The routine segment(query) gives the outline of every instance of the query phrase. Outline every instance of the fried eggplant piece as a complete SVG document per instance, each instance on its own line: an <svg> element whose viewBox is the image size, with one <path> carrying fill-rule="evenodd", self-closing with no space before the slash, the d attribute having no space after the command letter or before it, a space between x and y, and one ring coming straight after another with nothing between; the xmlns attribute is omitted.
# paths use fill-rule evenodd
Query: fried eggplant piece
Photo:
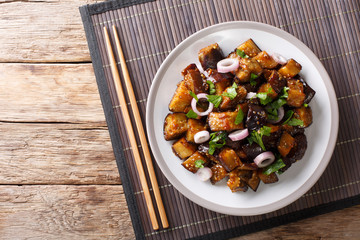
<svg viewBox="0 0 360 240"><path fill-rule="evenodd" d="M210 68L211 69L217 69L217 63L224 58L221 50L218 44L216 43L214 43L204 48L199 51L198 56L200 62L203 69L206 70Z"/></svg>
<svg viewBox="0 0 360 240"><path fill-rule="evenodd" d="M312 111L310 106L304 107L306 106L302 106L299 108L295 108L294 111L294 118L301 120L303 123L303 127L307 127L311 125L312 121Z"/></svg>
<svg viewBox="0 0 360 240"><path fill-rule="evenodd" d="M253 58L255 60L260 64L262 68L271 69L275 68L279 65L278 64L266 51L262 51Z"/></svg>
<svg viewBox="0 0 360 240"><path fill-rule="evenodd" d="M279 96L278 95L273 89L274 88L272 88L270 83L263 83L259 88L258 93L267 93L267 94L270 98L275 99Z"/></svg>
<svg viewBox="0 0 360 240"><path fill-rule="evenodd" d="M224 92L226 88L230 86L233 80L234 76L230 73L221 73L217 72L217 70L212 69L208 71L207 70L209 77L210 77L214 79L214 83L216 92L215 93L216 95L220 95Z"/></svg>
<svg viewBox="0 0 360 240"><path fill-rule="evenodd" d="M250 161L251 161L257 156L263 152L262 148L256 143L253 142L252 144L246 144L242 146L242 149L246 156L246 159Z"/></svg>
<svg viewBox="0 0 360 240"><path fill-rule="evenodd" d="M241 109L244 114L245 115L246 115L249 109L249 104L248 102L244 102L237 105L237 110Z"/></svg>
<svg viewBox="0 0 360 240"><path fill-rule="evenodd" d="M234 77L235 76L231 73L230 72L226 73L220 73L215 69L209 69L205 72L207 72L208 76L214 79L214 83L219 82L220 82L226 79L230 81L232 81Z"/></svg>
<svg viewBox="0 0 360 240"><path fill-rule="evenodd" d="M200 72L195 65L196 68L189 68L187 71L187 72L184 77L185 85L187 88L196 94L202 93L206 93L208 90L208 85L204 79L202 77Z"/></svg>
<svg viewBox="0 0 360 240"><path fill-rule="evenodd" d="M236 48L242 51L247 55L250 57L254 57L260 53L261 51L260 49L255 43L252 39L249 39L243 43Z"/></svg>
<svg viewBox="0 0 360 240"><path fill-rule="evenodd" d="M264 72L264 76L266 80L271 86L272 88L276 93L280 93L286 85L286 79L281 77L280 76L276 70L265 70Z"/></svg>
<svg viewBox="0 0 360 240"><path fill-rule="evenodd" d="M304 155L307 148L307 139L305 134L298 134L294 137L296 143L294 149L293 147L287 156L287 158L289 158L290 159L292 163L296 161L301 159Z"/></svg>
<svg viewBox="0 0 360 240"><path fill-rule="evenodd" d="M176 139L180 137L188 130L188 126L187 122L188 122L186 115L183 113L170 113L166 116L164 124L164 136L165 140L172 140Z"/></svg>
<svg viewBox="0 0 360 240"><path fill-rule="evenodd" d="M188 119L187 124L188 130L187 128L186 136L186 140L189 142L193 142L194 144L194 138L195 134L199 132L207 129L207 127L205 123L203 121L195 119Z"/></svg>
<svg viewBox="0 0 360 240"><path fill-rule="evenodd" d="M263 75L261 75L259 76L251 81L251 82L242 83L236 78L234 79L237 84L241 84L247 91L248 92L257 92L257 91L259 87L262 83L266 82L265 77L264 79Z"/></svg>
<svg viewBox="0 0 360 240"><path fill-rule="evenodd" d="M187 142L185 138L186 137L184 137L173 143L172 148L173 152L181 159L185 159L192 155L197 149L197 147L195 144Z"/></svg>
<svg viewBox="0 0 360 240"><path fill-rule="evenodd" d="M257 170L258 168L258 166L253 162L245 162L241 161L241 160L240 158L240 163L239 167L237 167L238 169L243 170L250 170L248 171ZM239 154L239 152L242 152L240 151L242 150L238 151L235 152L239 155L238 156L242 155L242 153ZM242 156L245 158L246 158L246 155Z"/></svg>
<svg viewBox="0 0 360 240"><path fill-rule="evenodd" d="M218 158L221 165L229 172L231 171L240 165L240 159L239 157L233 149L225 147L221 151Z"/></svg>
<svg viewBox="0 0 360 240"><path fill-rule="evenodd" d="M239 82L244 83L248 82L250 80L251 74L252 73L259 76L261 73L262 75L263 70L261 66L257 61L253 59L241 58L240 61L240 67L235 73L236 78Z"/></svg>
<svg viewBox="0 0 360 240"><path fill-rule="evenodd" d="M257 171L252 171L251 179L250 177L246 182L249 187L254 191L256 192L257 189L259 185L260 181L260 179L258 175Z"/></svg>
<svg viewBox="0 0 360 240"><path fill-rule="evenodd" d="M221 164L216 164L210 168L213 174L211 178L210 179L211 183L214 184L218 182L224 178L228 175L228 173L225 169Z"/></svg>
<svg viewBox="0 0 360 240"><path fill-rule="evenodd" d="M293 79L289 79L288 81L287 79L287 87L289 87L287 100L287 104L290 106L296 107L300 107L304 104L305 96L304 89L303 85L300 80Z"/></svg>
<svg viewBox="0 0 360 240"><path fill-rule="evenodd" d="M302 68L302 66L297 62L293 59L289 59L287 63L278 70L279 74L286 78L290 78L294 77L299 73Z"/></svg>
<svg viewBox="0 0 360 240"><path fill-rule="evenodd" d="M283 130L287 132L292 136L294 136L298 134L303 134L305 132L304 129L304 128L297 126L291 126L287 124L283 124L285 125L281 125L281 130Z"/></svg>
<svg viewBox="0 0 360 240"><path fill-rule="evenodd" d="M218 82L216 82L214 83L215 87L215 94L217 95L221 95L226 89L226 88L230 87L232 80L226 79L223 80Z"/></svg>
<svg viewBox="0 0 360 240"><path fill-rule="evenodd" d="M223 95L223 99L219 107L222 111L231 109L236 107L236 106L239 102L240 101L245 99L247 95L247 91L246 90L243 86L239 85L236 89L236 93L237 93L236 97L233 99L228 98L230 97L224 96ZM228 91L226 90L232 87L228 87L224 92Z"/></svg>
<svg viewBox="0 0 360 240"><path fill-rule="evenodd" d="M227 182L228 187L229 187L232 192L236 192L240 191L245 192L248 190L248 187L246 183L251 177L251 171L235 169L229 173L229 178Z"/></svg>
<svg viewBox="0 0 360 240"><path fill-rule="evenodd" d="M192 97L189 90L186 86L185 82L184 80L179 83L177 88L171 101L170 102L169 106L169 110L173 112L187 112L191 106Z"/></svg>
<svg viewBox="0 0 360 240"><path fill-rule="evenodd" d="M247 113L246 123L246 127L247 127L249 131L261 129L260 128L266 123L267 119L267 114L265 110L262 106L254 104L249 104L249 109Z"/></svg>
<svg viewBox="0 0 360 240"><path fill-rule="evenodd" d="M306 96L304 102L305 103L307 104L310 103L310 102L315 95L316 94L315 90L314 90L308 85L304 79L300 78L300 80L303 84L304 88L304 92Z"/></svg>
<svg viewBox="0 0 360 240"><path fill-rule="evenodd" d="M238 113L239 112L211 112L208 116L208 123L211 131L215 132L218 131L230 131L239 129L243 129L243 123L237 124L235 124L236 117Z"/></svg>
<svg viewBox="0 0 360 240"><path fill-rule="evenodd" d="M257 174L261 181L266 184L274 183L278 181L278 177L277 176L275 172L274 174L274 172L268 175L267 175L263 173L263 169L261 167L259 170L258 168Z"/></svg>
<svg viewBox="0 0 360 240"><path fill-rule="evenodd" d="M209 161L208 158L207 158L199 152L197 151L193 154L186 160L182 163L182 166L189 171L195 173L197 172L199 168L197 167L196 166L196 161L200 160L203 161L203 165L206 166Z"/></svg>
<svg viewBox="0 0 360 240"><path fill-rule="evenodd" d="M210 160L213 162L217 164L219 163L218 156L218 150L215 150L215 153L213 155L209 154L209 145L208 143L204 143L198 146L198 151L205 156Z"/></svg>
<svg viewBox="0 0 360 240"><path fill-rule="evenodd" d="M279 125L267 124L265 125L271 128L270 135L271 136L265 136L265 134L262 138L264 145L266 149L275 148L277 147L277 144L280 138L282 133L281 128Z"/></svg>
<svg viewBox="0 0 360 240"><path fill-rule="evenodd" d="M286 157L292 149L293 148L296 146L296 142L295 138L290 135L290 134L285 131L285 132L282 133L279 143L277 148L282 157Z"/></svg>
<svg viewBox="0 0 360 240"><path fill-rule="evenodd" d="M188 72L188 71L198 69L196 64L194 63L189 64L186 68L185 67L181 73L184 78L185 76Z"/></svg>

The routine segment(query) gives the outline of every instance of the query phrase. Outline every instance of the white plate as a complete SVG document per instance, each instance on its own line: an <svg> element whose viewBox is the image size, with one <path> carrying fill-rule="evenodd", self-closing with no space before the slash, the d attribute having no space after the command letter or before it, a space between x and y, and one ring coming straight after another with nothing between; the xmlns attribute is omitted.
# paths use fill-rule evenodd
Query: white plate
<svg viewBox="0 0 360 240"><path fill-rule="evenodd" d="M330 78L319 60L310 49L293 36L284 31L266 24L251 22L229 22L212 26L204 29L187 38L173 50L161 65L153 81L149 94L146 119L148 137L152 151L157 162L163 173L175 188L192 201L204 207L220 213L235 215L255 215L274 211L288 205L300 197L312 187L324 171L331 157L336 141L338 129L338 108L335 93ZM191 63L198 63L197 51L217 41L225 55L232 51L240 44L250 38L253 39L258 46L269 53L279 53L287 58L293 58L302 65L301 75L317 93L310 104L313 111L314 122L306 131L308 146L306 153L302 160L292 165L284 174L280 175L277 183L265 185L261 183L256 193L252 191L232 193L224 181L213 186L210 182L200 182L196 176L182 167L181 160L174 155L171 148L172 141L165 141L163 134L163 125L165 117L169 113L168 105L176 89L177 83L182 80L181 71Z"/></svg>

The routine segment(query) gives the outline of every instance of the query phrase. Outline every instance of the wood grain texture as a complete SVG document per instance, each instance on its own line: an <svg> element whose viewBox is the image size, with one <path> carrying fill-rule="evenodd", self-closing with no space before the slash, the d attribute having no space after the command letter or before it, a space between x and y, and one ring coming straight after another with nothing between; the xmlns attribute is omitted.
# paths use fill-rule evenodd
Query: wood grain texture
<svg viewBox="0 0 360 240"><path fill-rule="evenodd" d="M69 122L73 123L84 122L100 122L105 124L105 119L100 99L92 66L91 64L0 64L0 106L0 121L33 122Z"/></svg>
<svg viewBox="0 0 360 240"><path fill-rule="evenodd" d="M0 123L0 130L1 134L0 143L0 151L1 155L0 168L0 184L117 184L121 183L114 156L107 127L100 124L54 124L8 123Z"/></svg>
<svg viewBox="0 0 360 240"><path fill-rule="evenodd" d="M0 44L1 48L0 53L0 62L73 62L90 61L90 58L84 31L78 7L83 5L102 1L86 0L77 1L73 0L25 1L16 1L6 0L0 2Z"/></svg>
<svg viewBox="0 0 360 240"><path fill-rule="evenodd" d="M85 186L66 186L62 185L42 186L13 186L5 185L0 187L0 239L134 239L134 233L131 226L131 222L127 208L122 186L118 185L112 186L93 185Z"/></svg>
<svg viewBox="0 0 360 240"><path fill-rule="evenodd" d="M0 189L0 239L60 239L107 239L135 239L122 187L118 185L90 185L86 186L62 185L39 186L39 185L25 186L2 185ZM233 240L285 239L360 239L360 205L346 209L303 220L267 230L235 238Z"/></svg>
<svg viewBox="0 0 360 240"><path fill-rule="evenodd" d="M234 238L231 240L256 240L260 239L265 240L279 239L284 240L300 239L302 240L325 239L360 239L360 205L333 212L307 219L281 226L240 237Z"/></svg>

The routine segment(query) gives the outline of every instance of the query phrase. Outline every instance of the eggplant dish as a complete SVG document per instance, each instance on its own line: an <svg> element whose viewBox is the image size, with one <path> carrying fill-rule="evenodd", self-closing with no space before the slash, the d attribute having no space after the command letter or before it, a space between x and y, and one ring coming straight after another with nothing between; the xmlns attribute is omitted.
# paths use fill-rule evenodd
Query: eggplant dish
<svg viewBox="0 0 360 240"><path fill-rule="evenodd" d="M225 179L229 188L232 192L252 190L256 191L260 183L273 183L278 181L278 175L284 172L294 163L304 156L307 146L307 140L303 130L312 123L312 111L309 104L316 93L299 74L302 67L295 59L286 59L280 55L275 53L270 54L260 49L253 40L249 39L240 45L231 53L224 55L219 45L215 43L200 50L198 56L200 64L191 63L182 72L183 80L179 83L169 104L170 113L166 116L164 123L164 138L168 141L173 141L172 147L173 151L182 161L182 166L187 170L198 175L201 180L205 181L209 180L213 184Z"/></svg>

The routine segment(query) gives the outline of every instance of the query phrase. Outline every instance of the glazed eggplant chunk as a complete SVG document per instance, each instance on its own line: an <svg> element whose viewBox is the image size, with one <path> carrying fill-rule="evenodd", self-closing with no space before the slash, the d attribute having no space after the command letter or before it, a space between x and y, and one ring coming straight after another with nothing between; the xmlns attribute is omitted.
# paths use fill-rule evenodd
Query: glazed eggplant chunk
<svg viewBox="0 0 360 240"><path fill-rule="evenodd" d="M260 191L262 185L281 181L278 176L306 155L307 143L305 131L313 122L313 113L310 104L316 93L301 76L302 65L294 59L281 60L272 53L260 49L253 39L248 39L236 47L233 51L224 56L219 44L215 43L203 47L198 53L199 63L192 63L185 67L181 73L183 79L178 85L169 104L170 113L165 117L164 126L164 139L172 142L172 150L179 160L185 171L195 175L202 181L208 181L213 185L221 182L225 183L232 193L239 193L249 191ZM170 164L180 164L175 162Z"/></svg>
<svg viewBox="0 0 360 240"><path fill-rule="evenodd" d="M198 57L202 67L204 70L211 69L217 69L217 63L224 58L222 54L222 52L218 44L216 43L199 50Z"/></svg>

